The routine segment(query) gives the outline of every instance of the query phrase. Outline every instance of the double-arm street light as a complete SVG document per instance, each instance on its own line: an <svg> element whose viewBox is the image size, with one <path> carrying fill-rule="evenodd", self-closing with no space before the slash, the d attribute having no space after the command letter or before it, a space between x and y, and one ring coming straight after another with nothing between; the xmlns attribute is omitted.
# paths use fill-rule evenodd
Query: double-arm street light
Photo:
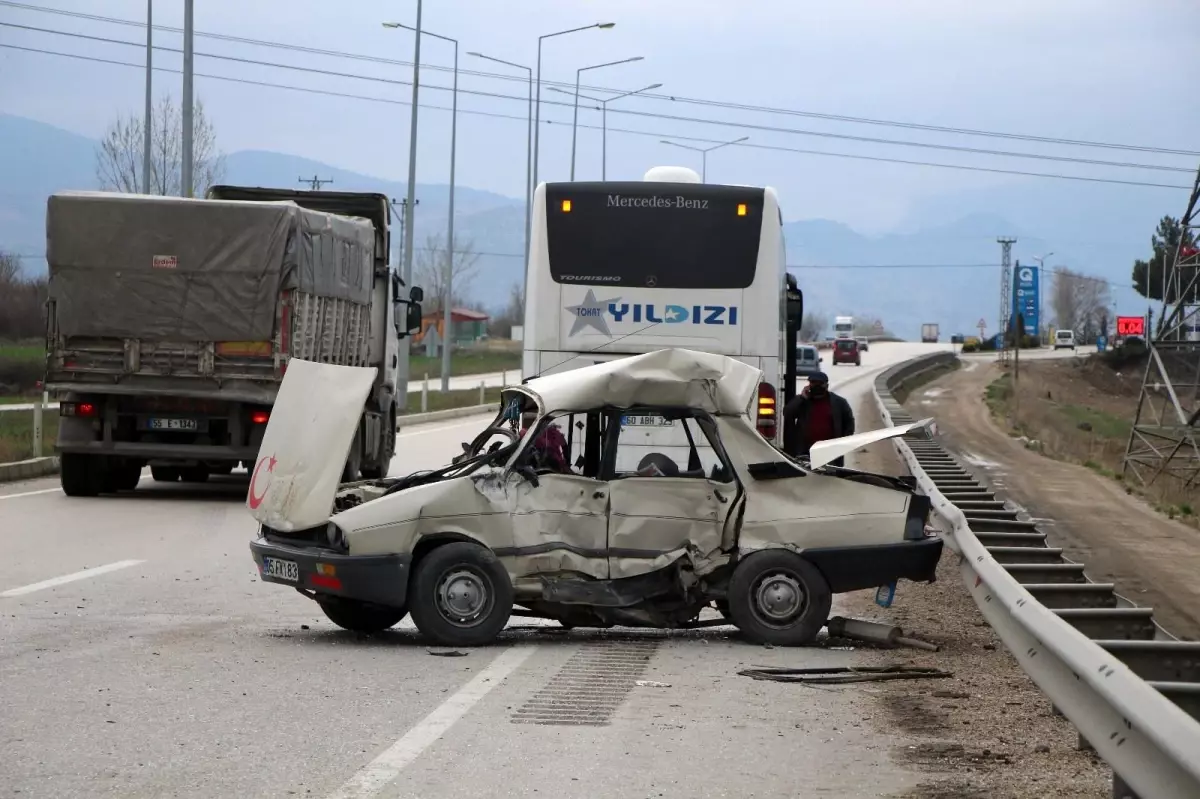
<svg viewBox="0 0 1200 799"><path fill-rule="evenodd" d="M702 181L706 181L706 161L708 153L717 149L747 141L749 136L734 140L717 144L710 147L704 148L697 147L667 140L660 140L660 143L702 153Z"/></svg>
<svg viewBox="0 0 1200 799"><path fill-rule="evenodd" d="M606 135L607 129L606 124L607 104L619 99L644 92L660 88L662 84L656 83L637 90L622 93L606 99L597 98L581 94L577 95L577 101L579 97L600 104L602 112L602 180L606 180ZM567 91L553 87L549 90L563 94L570 95Z"/></svg>
<svg viewBox="0 0 1200 799"><path fill-rule="evenodd" d="M530 222L533 186L531 182L531 172L533 141L533 69L516 63L493 57L477 52L468 52L468 55L491 61L527 71L529 96L528 105L527 132L526 181L525 200L525 233L524 248L525 264L528 264L531 229Z"/></svg>
<svg viewBox="0 0 1200 799"><path fill-rule="evenodd" d="M530 191L536 189L538 177L540 126L540 89L542 44L545 39L591 29L600 29L607 30L614 27L615 23L609 22L607 23L599 23L543 35L538 38L536 85L536 96L535 103L533 173Z"/></svg>
<svg viewBox="0 0 1200 799"><path fill-rule="evenodd" d="M572 140L571 161L570 180L574 182L575 176L576 148L579 90L582 72L643 60L643 56L638 56L615 61L578 68L574 94L574 106L572 130Z"/></svg>
<svg viewBox="0 0 1200 799"><path fill-rule="evenodd" d="M409 30L421 35L426 35L452 43L454 47L454 70L453 75L450 176L447 243L443 298L443 339L441 388L442 392L448 392L451 367L452 333L452 291L455 241L454 235L456 183L456 139L458 72L458 41L453 38L422 30L399 23L383 23L385 28L399 28Z"/></svg>
<svg viewBox="0 0 1200 799"><path fill-rule="evenodd" d="M1045 290L1044 277L1044 261L1055 253L1049 252L1042 256L1032 259L1038 262L1038 339L1040 344L1042 341L1042 329L1048 330L1042 313L1043 303L1043 295Z"/></svg>

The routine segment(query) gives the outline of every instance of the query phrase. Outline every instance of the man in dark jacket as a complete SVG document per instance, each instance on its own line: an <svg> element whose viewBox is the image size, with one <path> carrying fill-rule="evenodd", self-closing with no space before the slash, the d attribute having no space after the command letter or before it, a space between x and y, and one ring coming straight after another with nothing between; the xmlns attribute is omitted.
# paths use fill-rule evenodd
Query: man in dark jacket
<svg viewBox="0 0 1200 799"><path fill-rule="evenodd" d="M806 456L812 445L818 442L850 435L855 432L855 419L849 403L842 397L829 391L827 376L821 372L814 372L808 376L808 385L785 406L783 412L784 436L784 450L793 457ZM836 458L830 465L844 467L844 458Z"/></svg>

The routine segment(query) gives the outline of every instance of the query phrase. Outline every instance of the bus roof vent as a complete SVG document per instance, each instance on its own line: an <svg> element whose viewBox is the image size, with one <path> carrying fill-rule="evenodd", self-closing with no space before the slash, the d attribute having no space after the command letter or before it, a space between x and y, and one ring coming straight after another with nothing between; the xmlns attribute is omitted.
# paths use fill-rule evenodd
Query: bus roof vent
<svg viewBox="0 0 1200 799"><path fill-rule="evenodd" d="M699 174L690 168L679 166L656 166L646 172L643 179L646 182L689 183L702 184Z"/></svg>

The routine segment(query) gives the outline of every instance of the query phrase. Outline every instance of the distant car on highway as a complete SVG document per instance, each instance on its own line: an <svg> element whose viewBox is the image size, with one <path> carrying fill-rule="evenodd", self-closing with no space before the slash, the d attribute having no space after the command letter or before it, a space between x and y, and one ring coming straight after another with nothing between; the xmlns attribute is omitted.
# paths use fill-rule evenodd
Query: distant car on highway
<svg viewBox="0 0 1200 799"><path fill-rule="evenodd" d="M820 354L815 346L807 345L798 345L796 349L796 374L800 376L811 374L820 371L820 366L822 359Z"/></svg>
<svg viewBox="0 0 1200 799"><path fill-rule="evenodd" d="M869 343L868 339L864 337L861 337L856 339L860 350L864 352L869 350Z"/></svg>
<svg viewBox="0 0 1200 799"><path fill-rule="evenodd" d="M1058 330L1055 332L1054 349L1069 348L1075 351L1076 345L1074 331L1070 330Z"/></svg>
<svg viewBox="0 0 1200 799"><path fill-rule="evenodd" d="M837 365L843 363L851 363L857 366L861 366L861 355L859 346L857 341L853 339L841 339L836 341L833 349L832 364Z"/></svg>

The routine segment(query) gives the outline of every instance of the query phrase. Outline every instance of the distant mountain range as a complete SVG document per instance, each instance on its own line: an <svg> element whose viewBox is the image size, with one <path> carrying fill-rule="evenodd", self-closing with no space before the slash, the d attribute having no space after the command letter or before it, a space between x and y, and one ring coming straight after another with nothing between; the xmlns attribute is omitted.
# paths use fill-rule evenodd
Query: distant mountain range
<svg viewBox="0 0 1200 799"><path fill-rule="evenodd" d="M841 222L820 219L788 222L785 226L789 261L805 290L807 308L829 315L851 314L880 319L897 335L915 339L923 322L939 322L943 332L974 332L980 317L994 330L998 311L999 269L983 265L999 263L998 235L1016 236L1028 252L1057 251L1047 265L1061 263L1127 285L1133 258L1144 256L1156 221L1164 213L1179 214L1171 205L1147 207L1144 195L1102 186L1088 191L1093 207L1073 201L1080 188L1038 185L1039 191L1005 188L948 198L915 208L906 226L912 232L866 237ZM63 189L96 189L94 140L29 119L0 114L0 249L23 254L27 269L44 272L44 213L47 194ZM512 286L523 281L523 201L459 185L456 195L456 238L470 240L481 257L467 297L493 307L502 305ZM399 199L407 194L407 185L345 170L314 160L270 151L239 151L226 156L226 184L297 187L299 177L311 175L334 179L330 189L379 191ZM426 235L445 232L449 193L445 184L418 185L415 228L416 246L422 246ZM1127 292L1114 292L1125 308L1141 302Z"/></svg>

